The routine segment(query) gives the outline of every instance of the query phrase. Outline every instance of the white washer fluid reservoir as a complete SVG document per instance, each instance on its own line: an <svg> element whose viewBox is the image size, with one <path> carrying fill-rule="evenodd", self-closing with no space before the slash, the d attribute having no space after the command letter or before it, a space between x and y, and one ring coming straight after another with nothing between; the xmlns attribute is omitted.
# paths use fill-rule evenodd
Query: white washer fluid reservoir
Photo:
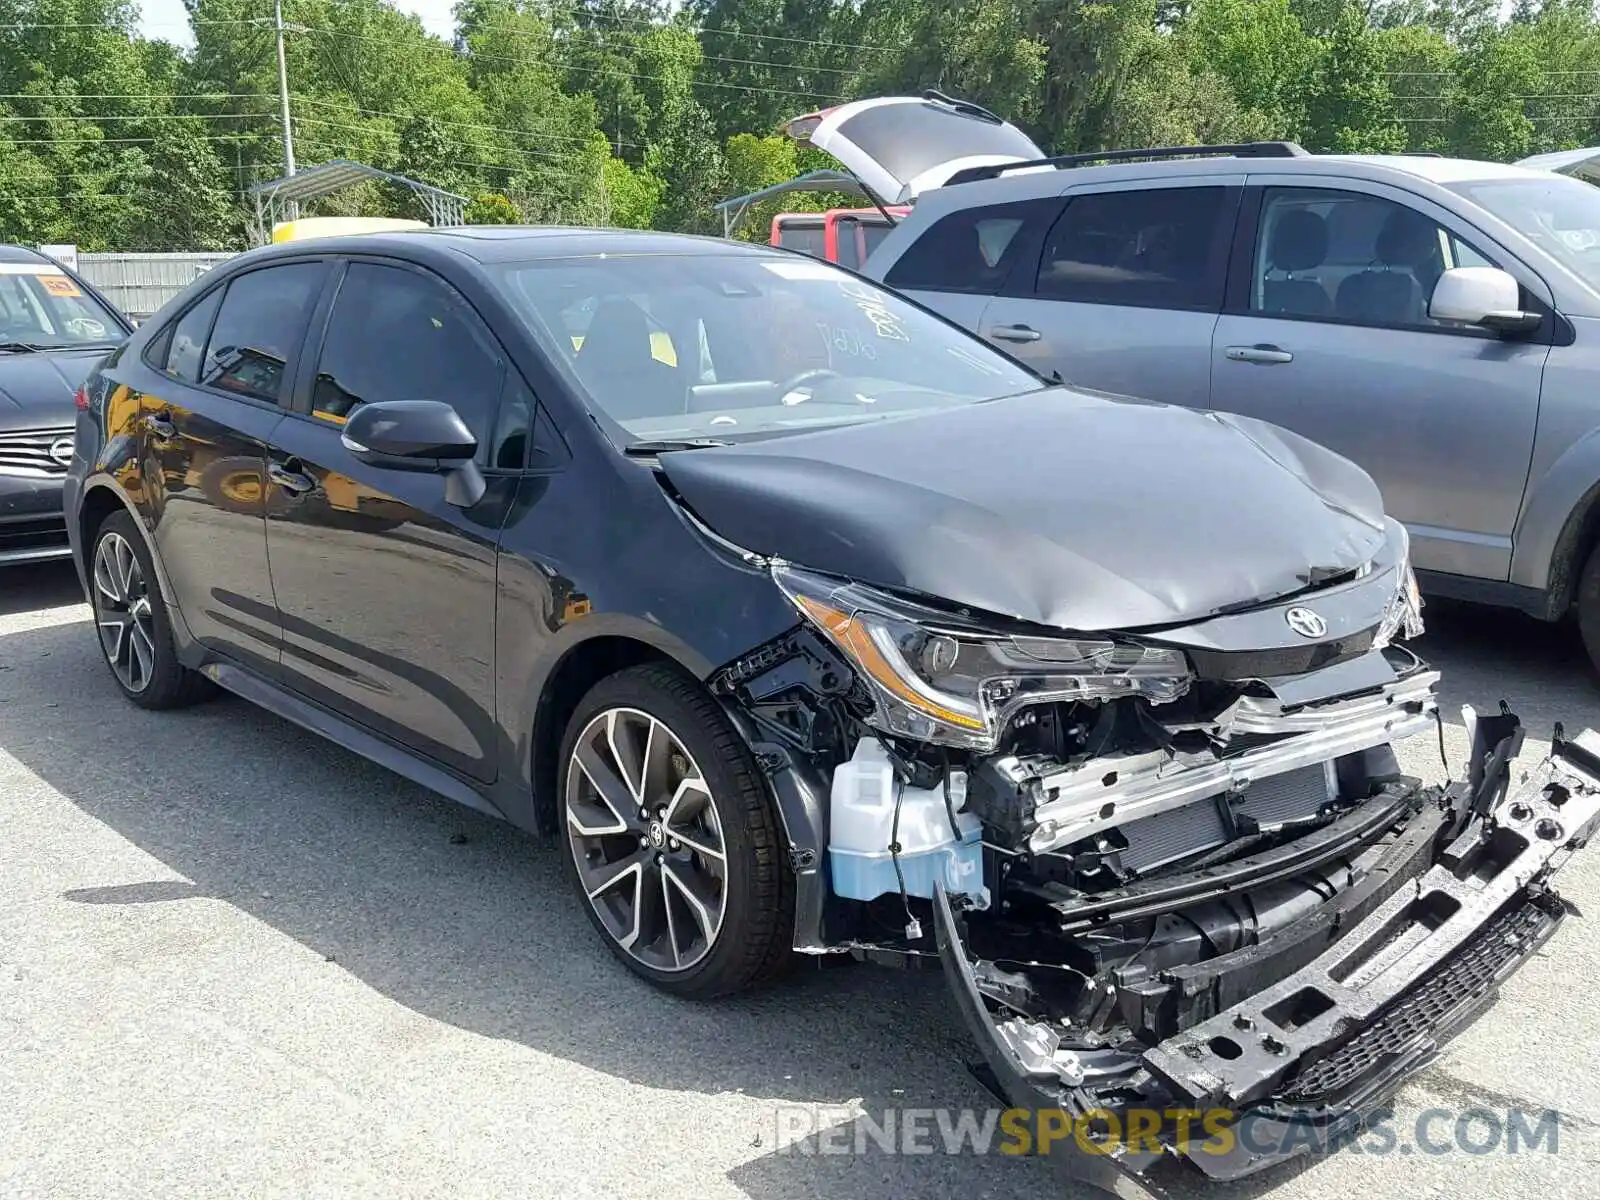
<svg viewBox="0 0 1600 1200"><path fill-rule="evenodd" d="M900 781L884 746L876 738L864 737L857 742L852 758L835 769L831 789L829 852L833 890L839 897L864 901L901 891L890 846L895 840L895 809L898 800L898 861L907 895L932 899L935 881L942 881L948 893L969 895L980 908L988 906L988 894L982 879L981 823L975 815L962 811L966 801L967 775L953 770L949 777L951 806L955 809L959 840L952 830L942 787L926 789L907 786Z"/></svg>

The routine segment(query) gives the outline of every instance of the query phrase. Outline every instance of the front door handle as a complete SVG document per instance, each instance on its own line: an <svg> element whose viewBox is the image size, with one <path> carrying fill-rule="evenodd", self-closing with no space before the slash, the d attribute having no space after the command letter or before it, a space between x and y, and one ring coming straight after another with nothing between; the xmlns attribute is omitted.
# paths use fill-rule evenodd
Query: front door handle
<svg viewBox="0 0 1600 1200"><path fill-rule="evenodd" d="M1262 365L1285 364L1293 362L1293 354L1273 345L1260 344L1252 346L1229 346L1225 348L1225 357L1230 361Z"/></svg>
<svg viewBox="0 0 1600 1200"><path fill-rule="evenodd" d="M314 490L316 483L311 477L296 469L299 464L293 460L288 464L269 461L267 472L270 481L291 496L299 496Z"/></svg>
<svg viewBox="0 0 1600 1200"><path fill-rule="evenodd" d="M1025 324L995 326L990 331L990 337L1001 340L1018 343L1026 343L1040 341L1042 336L1040 332L1026 325Z"/></svg>
<svg viewBox="0 0 1600 1200"><path fill-rule="evenodd" d="M177 436L177 427L166 413L155 413L146 416L144 422L147 430L160 440L167 441L174 440Z"/></svg>

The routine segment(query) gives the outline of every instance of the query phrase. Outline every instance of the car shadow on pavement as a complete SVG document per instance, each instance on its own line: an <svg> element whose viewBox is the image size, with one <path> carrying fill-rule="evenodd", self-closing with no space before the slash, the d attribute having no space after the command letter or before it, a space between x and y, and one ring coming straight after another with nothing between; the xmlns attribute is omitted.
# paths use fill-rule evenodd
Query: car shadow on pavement
<svg viewBox="0 0 1600 1200"><path fill-rule="evenodd" d="M865 1156L822 1154L816 1135L786 1149L776 1145L780 1105L857 1105L868 1114L907 1108L991 1109L995 1102L964 1067L977 1051L949 1005L940 972L806 963L774 988L709 1005L678 1001L632 977L606 953L571 893L555 846L445 800L241 701L226 697L179 713L150 714L124 702L100 661L85 608L83 620L0 636L0 747L70 802L165 864L188 884L115 881L65 894L68 900L101 905L168 903L200 895L224 901L279 930L410 1010L487 1037L512 1041L639 1085L712 1094L738 1092L772 1102L773 1118L750 1142L762 1155L728 1172L729 1180L754 1198L824 1194L839 1200L923 1193L935 1179L939 1194L1059 1197L1082 1194L1054 1163L1000 1155L917 1158L870 1152ZM1496 656L1547 656L1559 690L1581 696L1585 716L1596 708L1586 661L1559 629L1503 638L1499 622L1444 614L1423 653L1469 664L1450 691L1479 704L1492 703ZM14 612L80 600L69 570L67 582L47 577ZM1219 1199L1260 1195L1304 1167L1290 1164L1244 1184L1204 1191ZM1573 721L1560 696L1539 700Z"/></svg>
<svg viewBox="0 0 1600 1200"><path fill-rule="evenodd" d="M568 888L556 846L445 800L248 704L226 696L181 713L149 713L125 703L102 665L86 611L82 620L0 636L0 747L71 803L164 864L187 885L121 879L63 893L71 901L105 906L159 904L206 896L228 903L284 933L407 1009L483 1036L509 1040L645 1087L715 1094L739 1092L779 1105L859 1103L868 1112L895 1106L988 1108L993 1102L964 1067L975 1051L949 1008L938 971L901 972L843 962L824 968L805 962L775 987L709 1004L676 1000L634 978L606 952ZM750 1177L752 1196L808 1193L814 1180L841 1197L925 1192L927 1160L885 1160L873 1186L834 1188L833 1160L779 1157ZM1060 1196L1059 1181L1041 1164L1018 1162L1006 1171L1008 1196ZM967 1177L973 1196L995 1186L994 1165L966 1156L937 1164L939 1179Z"/></svg>
<svg viewBox="0 0 1600 1200"><path fill-rule="evenodd" d="M24 612L83 603L84 599L74 568L69 561L53 561L26 567L0 567L0 616L9 616Z"/></svg>

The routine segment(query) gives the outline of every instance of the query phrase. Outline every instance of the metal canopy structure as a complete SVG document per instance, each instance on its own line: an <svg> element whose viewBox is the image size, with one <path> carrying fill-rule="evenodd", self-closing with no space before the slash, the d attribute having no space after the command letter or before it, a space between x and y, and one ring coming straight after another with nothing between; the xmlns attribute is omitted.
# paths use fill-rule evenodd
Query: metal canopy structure
<svg viewBox="0 0 1600 1200"><path fill-rule="evenodd" d="M836 170L824 169L807 173L787 181L718 203L713 207L722 214L725 237L731 237L732 233L742 222L752 205L780 195L802 191L836 191L871 199L866 189L855 176Z"/></svg>
<svg viewBox="0 0 1600 1200"><path fill-rule="evenodd" d="M337 159L281 178L252 186L249 190L254 202L253 235L258 246L271 241L273 227L279 222L297 216L299 205L322 197L349 186L371 180L379 180L409 189L421 202L433 226L463 225L467 198L406 177L349 160Z"/></svg>

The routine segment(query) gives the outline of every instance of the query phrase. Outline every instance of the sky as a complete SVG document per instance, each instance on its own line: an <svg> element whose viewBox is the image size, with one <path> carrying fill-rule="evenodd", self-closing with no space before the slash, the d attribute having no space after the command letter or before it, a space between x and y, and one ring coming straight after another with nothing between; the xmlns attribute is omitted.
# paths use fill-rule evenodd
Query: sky
<svg viewBox="0 0 1600 1200"><path fill-rule="evenodd" d="M188 24L182 0L141 0L142 18L139 25L140 33L149 38L158 38L186 46L193 45L193 34ZM452 12L453 0L397 0L397 8L418 15L429 32L446 38L453 33L454 23Z"/></svg>

